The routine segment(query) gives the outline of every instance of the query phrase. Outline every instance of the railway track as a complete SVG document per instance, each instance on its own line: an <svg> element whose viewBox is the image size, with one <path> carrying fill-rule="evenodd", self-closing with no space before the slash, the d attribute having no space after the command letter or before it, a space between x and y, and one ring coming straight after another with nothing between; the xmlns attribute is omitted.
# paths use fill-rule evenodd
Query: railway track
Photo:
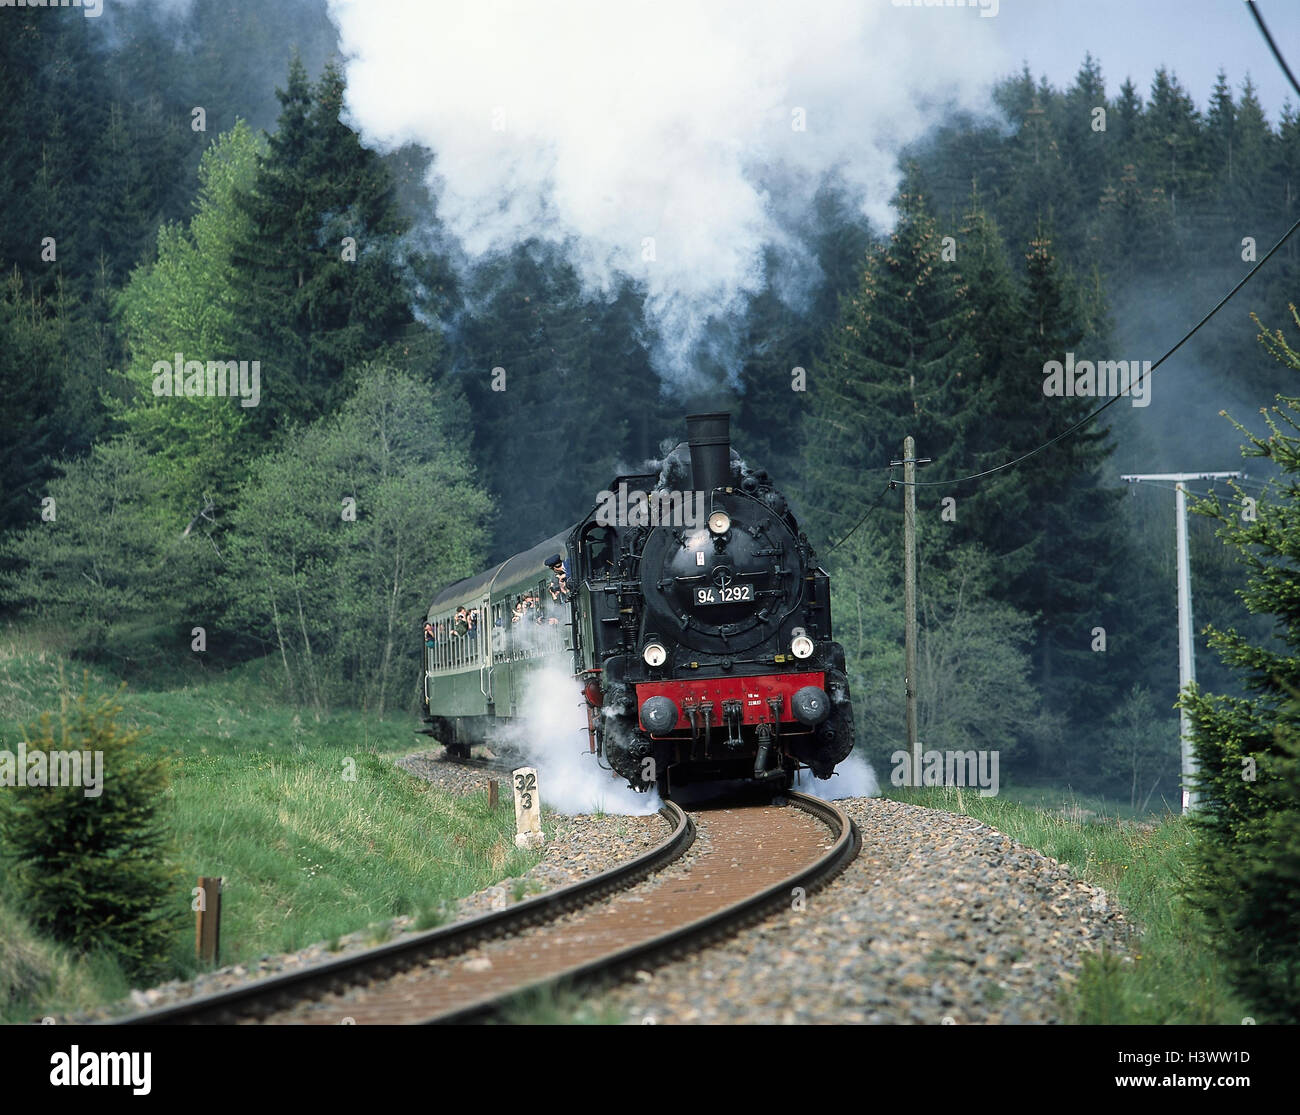
<svg viewBox="0 0 1300 1115"><path fill-rule="evenodd" d="M851 862L858 849L857 830L838 807L792 792L786 803L709 812L709 849L698 854L691 865L636 885L682 855L694 840L695 822L671 802L661 812L673 833L654 850L591 878L509 908L338 960L123 1019L122 1024L271 1023L462 1023L488 1020L519 996L558 986L585 986L642 968L724 936L770 911L825 883Z"/></svg>

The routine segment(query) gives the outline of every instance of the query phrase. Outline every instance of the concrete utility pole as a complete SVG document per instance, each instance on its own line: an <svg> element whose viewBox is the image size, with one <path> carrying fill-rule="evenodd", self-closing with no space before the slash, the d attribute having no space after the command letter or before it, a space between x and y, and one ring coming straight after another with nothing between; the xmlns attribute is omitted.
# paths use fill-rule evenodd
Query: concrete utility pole
<svg viewBox="0 0 1300 1115"><path fill-rule="evenodd" d="M1148 481L1174 482L1176 494L1176 532L1179 628L1179 667L1180 693L1195 681L1194 638L1191 595L1185 483L1192 481L1242 478L1245 474L1235 471L1167 474L1147 474L1125 475L1120 478L1129 483ZM1189 788L1196 766L1192 748L1190 721L1186 708L1180 710L1182 790L1182 810L1185 815L1197 805L1197 796Z"/></svg>

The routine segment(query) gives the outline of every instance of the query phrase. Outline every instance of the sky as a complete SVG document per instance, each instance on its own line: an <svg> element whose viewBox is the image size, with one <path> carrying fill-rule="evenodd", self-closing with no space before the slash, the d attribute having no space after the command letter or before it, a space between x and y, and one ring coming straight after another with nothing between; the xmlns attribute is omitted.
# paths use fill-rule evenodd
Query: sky
<svg viewBox="0 0 1300 1115"><path fill-rule="evenodd" d="M1146 100L1155 69L1163 64L1173 71L1201 109L1205 108L1219 68L1223 67L1235 92L1247 74L1254 80L1267 115L1274 124L1288 95L1295 106L1300 101L1274 59L1243 0L999 0L997 16L987 17L973 10L901 10L899 15L919 19L965 20L969 23L972 46L988 51L996 68L1018 69L1027 60L1034 75L1044 75L1059 89L1071 85L1086 50L1100 60L1109 96L1113 98L1126 77L1131 77ZM1262 0L1259 11L1293 72L1300 78L1300 4L1295 0Z"/></svg>

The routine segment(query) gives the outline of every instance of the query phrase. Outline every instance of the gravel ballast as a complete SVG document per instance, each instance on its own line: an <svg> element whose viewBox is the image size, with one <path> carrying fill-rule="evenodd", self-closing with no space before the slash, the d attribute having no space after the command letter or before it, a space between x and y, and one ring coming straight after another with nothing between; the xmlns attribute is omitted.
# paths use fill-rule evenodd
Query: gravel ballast
<svg viewBox="0 0 1300 1115"><path fill-rule="evenodd" d="M1068 866L1025 847L973 818L879 798L850 798L838 803L861 829L862 853L833 883L720 944L590 996L585 1004L603 1016L637 1024L819 1023L1014 1024L1062 1022L1061 1001L1091 950L1125 951L1131 929L1103 891L1078 879ZM579 816L547 818L554 830L540 862L519 879L505 881L459 901L450 920L463 920L587 877L646 851L666 838L668 828L659 816ZM91 1021L164 1005L338 957L416 932L414 917L352 933L331 947L326 943L133 993L128 1000L57 1021ZM490 778L501 780L503 799L508 793L508 774L449 761L436 752L398 759L398 766L454 794L483 793ZM651 893L659 880L685 872L710 843L710 811L697 812L698 842L684 857L641 886Z"/></svg>
<svg viewBox="0 0 1300 1115"><path fill-rule="evenodd" d="M1062 1021L1059 996L1076 978L1085 952L1106 947L1122 951L1129 928L1103 891L1079 880L1067 866L1027 848L973 818L877 798L858 798L837 802L858 825L864 842L860 855L834 883L806 897L803 911L785 910L723 943L591 998L589 1004L632 1023L851 1023L884 1024L1050 1023Z"/></svg>

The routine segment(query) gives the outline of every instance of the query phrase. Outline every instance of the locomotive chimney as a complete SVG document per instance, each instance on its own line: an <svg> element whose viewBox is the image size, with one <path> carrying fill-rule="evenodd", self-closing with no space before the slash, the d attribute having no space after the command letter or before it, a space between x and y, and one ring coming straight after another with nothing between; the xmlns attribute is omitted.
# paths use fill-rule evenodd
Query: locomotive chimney
<svg viewBox="0 0 1300 1115"><path fill-rule="evenodd" d="M730 414L725 412L690 416L686 418L694 490L708 492L715 488L728 486L731 481L729 424Z"/></svg>

